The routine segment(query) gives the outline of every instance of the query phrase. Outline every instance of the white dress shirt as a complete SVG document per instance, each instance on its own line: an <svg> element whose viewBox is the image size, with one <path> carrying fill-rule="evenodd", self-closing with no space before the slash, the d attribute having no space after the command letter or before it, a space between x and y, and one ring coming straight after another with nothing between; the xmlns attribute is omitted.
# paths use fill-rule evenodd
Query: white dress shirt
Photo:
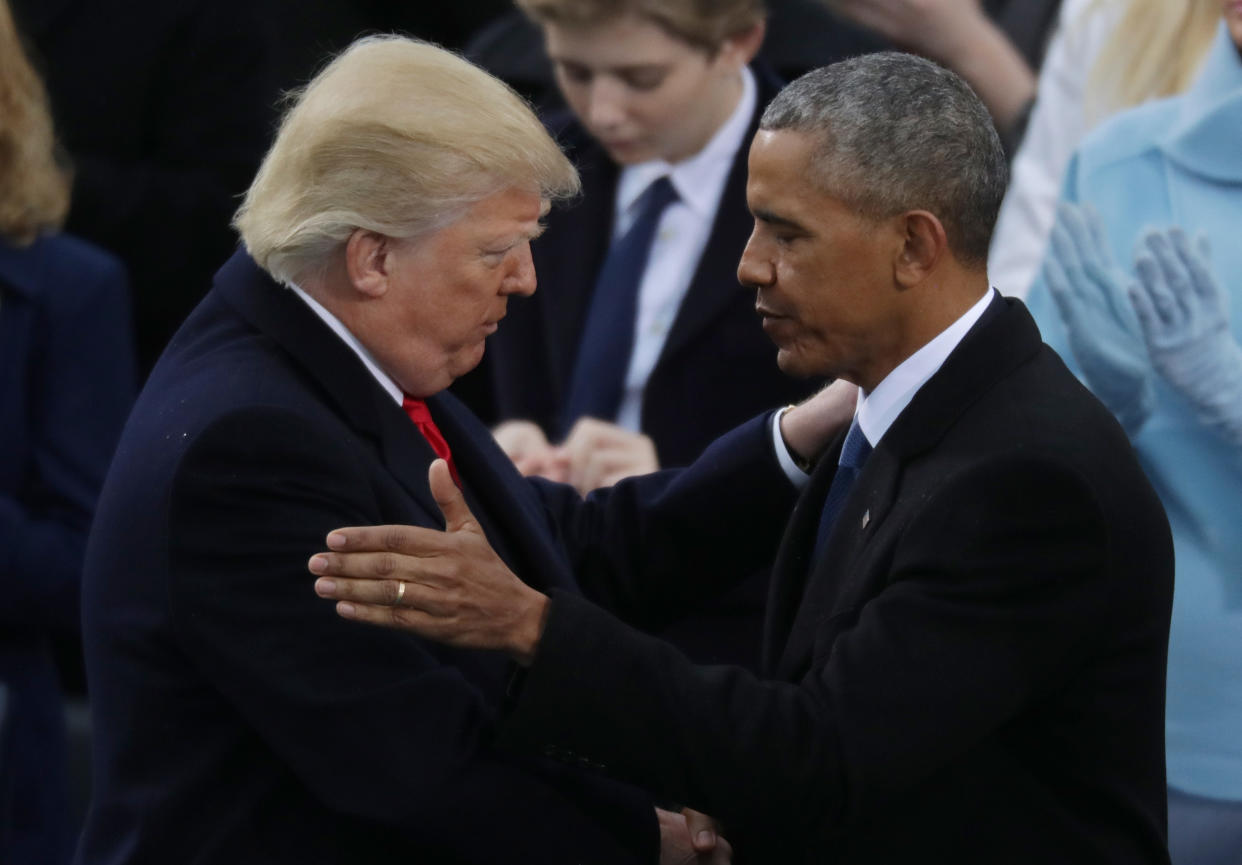
<svg viewBox="0 0 1242 865"><path fill-rule="evenodd" d="M750 69L742 69L743 92L731 115L699 153L674 165L658 159L624 168L618 180L613 231L614 240L630 228L637 215L634 204L657 178L668 176L679 198L668 206L661 217L639 288L634 343L616 423L634 432L640 429L642 400L645 386L657 361L708 242L732 164L743 143L757 104L757 86Z"/></svg>

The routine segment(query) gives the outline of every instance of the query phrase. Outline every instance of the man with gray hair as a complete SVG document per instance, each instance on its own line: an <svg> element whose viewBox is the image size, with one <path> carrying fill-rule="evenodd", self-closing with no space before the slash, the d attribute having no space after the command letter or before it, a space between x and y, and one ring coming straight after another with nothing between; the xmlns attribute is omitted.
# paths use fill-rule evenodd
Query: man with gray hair
<svg viewBox="0 0 1242 865"><path fill-rule="evenodd" d="M921 58L881 53L818 70L791 84L768 108L750 153L747 196L756 225L739 267L785 372L846 378L861 390L853 423L812 469L776 559L766 624L763 678L723 667L696 667L665 644L625 628L606 612L569 593L539 593L515 580L471 538L469 506L456 494L440 500L450 530L430 533L389 528L341 530L311 567L343 616L463 644L503 649L528 668L502 725L502 743L518 751L550 745L609 766L611 772L720 819L742 862L1166 863L1162 708L1173 555L1167 521L1119 426L1043 343L1024 306L989 289L984 262L1005 179L1005 160L987 112L960 78Z"/></svg>

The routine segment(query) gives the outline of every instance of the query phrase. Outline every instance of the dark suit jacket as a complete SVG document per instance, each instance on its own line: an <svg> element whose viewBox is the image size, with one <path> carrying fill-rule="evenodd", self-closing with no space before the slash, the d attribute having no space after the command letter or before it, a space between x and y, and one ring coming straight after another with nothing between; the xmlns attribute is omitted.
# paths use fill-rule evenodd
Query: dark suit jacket
<svg viewBox="0 0 1242 865"><path fill-rule="evenodd" d="M29 247L15 248L0 240L0 598L0 683L8 687L9 716L0 737L0 861L9 865L64 862L71 851L73 833L69 830L63 706L51 648L52 637L77 637L81 567L89 524L111 455L135 391L126 273L116 259L68 235L42 237Z"/></svg>
<svg viewBox="0 0 1242 865"><path fill-rule="evenodd" d="M606 614L577 598L556 596L537 657L504 732L513 748L554 745L722 819L737 838L740 862L1166 863L1163 737L1164 672L1172 583L1172 550L1167 521L1120 428L1044 344L1020 301L999 299L883 436L863 469L810 579L803 578L836 455L827 454L796 507L774 569L764 681L728 668L695 668L664 645L617 629ZM581 686L583 670L615 686L597 690Z"/></svg>
<svg viewBox="0 0 1242 865"><path fill-rule="evenodd" d="M306 562L336 525L396 523L443 527L425 477L434 452L399 407L313 312L239 253L218 274L215 286L174 339L137 402L104 490L88 552L84 591L86 648L95 722L96 795L77 859L83 863L439 863L634 863L655 860L657 832L650 800L581 766L565 767L544 757L512 758L492 750L493 719L511 669L499 655L438 647L417 638L345 621L313 593ZM758 419L714 450L710 469L660 473L583 502L570 487L523 480L477 421L450 395L427 401L461 472L468 501L498 551L521 578L544 590L574 591L573 572L612 590L599 599L620 608L700 560L708 573L753 566L775 547L793 496ZM744 555L718 549L716 530L753 533L756 549ZM671 591L651 616L672 615L686 600ZM735 487L753 490L751 501L723 494Z"/></svg>

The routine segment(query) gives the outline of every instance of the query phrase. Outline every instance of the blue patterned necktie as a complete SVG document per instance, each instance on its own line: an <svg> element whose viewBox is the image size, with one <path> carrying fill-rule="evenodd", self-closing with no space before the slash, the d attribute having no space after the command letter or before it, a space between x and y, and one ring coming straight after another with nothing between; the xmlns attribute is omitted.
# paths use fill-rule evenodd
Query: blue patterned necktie
<svg viewBox="0 0 1242 865"><path fill-rule="evenodd" d="M815 545L811 561L812 567L816 564L826 545L838 515L856 479L872 450L871 446L862 431L855 416L843 445L837 470L826 496L817 532Z"/></svg>
<svg viewBox="0 0 1242 865"><path fill-rule="evenodd" d="M613 421L621 402L634 341L639 289L657 227L667 206L677 200L677 194L668 176L655 180L640 197L638 214L632 226L612 244L596 282L589 312L582 334L568 397L561 418L561 433L565 436L576 420L585 415Z"/></svg>

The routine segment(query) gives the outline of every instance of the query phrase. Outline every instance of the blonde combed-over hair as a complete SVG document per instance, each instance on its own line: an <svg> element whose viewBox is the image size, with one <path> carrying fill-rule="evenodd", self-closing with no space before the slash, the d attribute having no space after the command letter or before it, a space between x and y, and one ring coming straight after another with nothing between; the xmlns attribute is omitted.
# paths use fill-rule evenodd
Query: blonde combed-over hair
<svg viewBox="0 0 1242 865"><path fill-rule="evenodd" d="M428 43L399 36L362 38L340 54L303 89L295 93L274 141L233 221L251 258L276 279L289 285L325 268L356 228L396 238L420 238L452 223L477 202L510 186L529 187L549 199L567 198L579 190L578 174L523 99L502 82L458 56Z"/></svg>
<svg viewBox="0 0 1242 865"><path fill-rule="evenodd" d="M671 35L712 54L729 38L740 34L763 22L767 16L764 0L516 0L517 6L530 18L540 24L553 24L568 27L595 27L625 16L635 16L655 23Z"/></svg>
<svg viewBox="0 0 1242 865"><path fill-rule="evenodd" d="M52 119L44 86L24 53L8 3L0 0L0 235L11 242L23 245L33 241L40 232L58 230L66 217L70 199L70 171L57 161Z"/></svg>

